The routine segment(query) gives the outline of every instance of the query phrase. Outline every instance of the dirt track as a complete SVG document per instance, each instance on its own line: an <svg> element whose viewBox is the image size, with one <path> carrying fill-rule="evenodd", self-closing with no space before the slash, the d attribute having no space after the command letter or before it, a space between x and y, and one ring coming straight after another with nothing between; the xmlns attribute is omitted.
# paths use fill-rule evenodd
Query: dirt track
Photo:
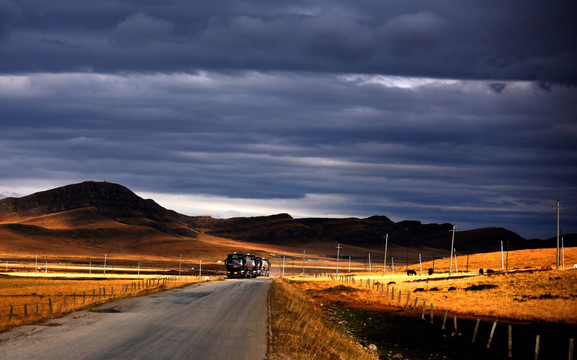
<svg viewBox="0 0 577 360"><path fill-rule="evenodd" d="M263 360L266 356L267 310L266 303L270 279L252 279L205 283L143 297L126 299L70 314L60 319L53 319L42 324L19 327L0 335L0 359L10 359L221 359L226 358Z"/></svg>

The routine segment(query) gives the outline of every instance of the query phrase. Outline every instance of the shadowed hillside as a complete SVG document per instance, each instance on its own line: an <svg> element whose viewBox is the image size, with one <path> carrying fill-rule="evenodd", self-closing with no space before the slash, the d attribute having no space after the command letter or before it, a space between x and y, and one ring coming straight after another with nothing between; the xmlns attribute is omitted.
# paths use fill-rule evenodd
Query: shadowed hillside
<svg viewBox="0 0 577 360"><path fill-rule="evenodd" d="M294 243L327 242L337 243L378 249L383 247L386 234L389 234L389 243L407 247L429 247L446 249L450 247L452 225L447 223L443 224L423 224L418 221L402 221L396 223L384 216L375 216L364 219L352 218L333 219L327 218L316 218L294 219L287 214L281 214L266 217L238 218L226 219L216 222L211 233L219 236L235 238L246 241L274 243L281 245ZM502 228L484 228L472 230L457 232L456 239L458 239L460 251L469 252L485 252L496 251L501 241L509 242L510 249L519 249L526 248L530 243L515 233Z"/></svg>
<svg viewBox="0 0 577 360"><path fill-rule="evenodd" d="M52 249L68 249L74 252L99 251L110 249L127 252L164 253L207 251L208 247L218 248L228 240L226 247L222 245L224 252L233 247L228 239L256 244L286 247L301 247L305 244L339 243L369 249L383 249L385 234L389 234L389 244L404 247L449 249L452 224L423 224L418 221L408 221L394 222L384 216L375 216L363 219L353 218L317 218L295 219L288 214L243 218L218 219L207 216L196 217L183 215L164 208L152 200L142 199L124 186L112 183L88 181L40 192L19 198L0 198L0 251L48 251ZM502 240L511 250L555 245L552 241L527 241L516 234L503 228L483 228L456 233L457 249L462 253L497 251ZM565 247L575 243L575 237L566 236ZM199 245L208 236L211 240L210 244Z"/></svg>

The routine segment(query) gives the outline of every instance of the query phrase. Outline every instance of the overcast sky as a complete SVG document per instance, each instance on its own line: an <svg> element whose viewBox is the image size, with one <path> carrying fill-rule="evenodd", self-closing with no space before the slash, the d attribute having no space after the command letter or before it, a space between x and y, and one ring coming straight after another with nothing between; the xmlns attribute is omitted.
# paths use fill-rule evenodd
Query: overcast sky
<svg viewBox="0 0 577 360"><path fill-rule="evenodd" d="M246 0L198 2L180 0L55 0L0 0L0 196L23 196L38 191L87 180L116 182L179 213L219 217L254 216L288 213L295 217L365 217L382 214L396 221L412 219L424 222L452 223L462 230L488 226L502 226L528 238L544 238L556 235L556 201L561 200L561 232L577 232L577 5L574 1L510 0L407 1L391 0L316 1Z"/></svg>

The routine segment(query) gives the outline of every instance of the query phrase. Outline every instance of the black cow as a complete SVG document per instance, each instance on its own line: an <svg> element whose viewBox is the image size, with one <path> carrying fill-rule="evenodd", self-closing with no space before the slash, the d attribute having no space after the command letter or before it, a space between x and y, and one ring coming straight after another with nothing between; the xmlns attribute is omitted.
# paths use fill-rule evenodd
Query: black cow
<svg viewBox="0 0 577 360"><path fill-rule="evenodd" d="M432 275L434 273L434 269L433 268L429 268L428 271L428 275Z"/></svg>
<svg viewBox="0 0 577 360"><path fill-rule="evenodd" d="M408 276L413 275L415 275L416 277L417 274L415 270L407 270L407 274Z"/></svg>
<svg viewBox="0 0 577 360"><path fill-rule="evenodd" d="M482 268L480 269L479 270L479 274L482 275L484 274L484 272Z"/></svg>
<svg viewBox="0 0 577 360"><path fill-rule="evenodd" d="M495 271L491 269L487 269L486 273L489 275L492 274L496 273L495 272Z"/></svg>

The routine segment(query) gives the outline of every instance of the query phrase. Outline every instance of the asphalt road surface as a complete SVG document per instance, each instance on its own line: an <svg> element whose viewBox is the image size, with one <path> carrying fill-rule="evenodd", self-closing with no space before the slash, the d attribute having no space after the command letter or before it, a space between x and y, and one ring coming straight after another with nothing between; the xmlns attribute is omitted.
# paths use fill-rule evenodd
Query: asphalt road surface
<svg viewBox="0 0 577 360"><path fill-rule="evenodd" d="M210 282L141 297L121 300L90 309L72 313L62 318L50 320L42 324L23 326L0 334L0 359L108 359L229 359L265 360L267 345L267 294L271 280L259 278L254 279L231 280Z"/></svg>

